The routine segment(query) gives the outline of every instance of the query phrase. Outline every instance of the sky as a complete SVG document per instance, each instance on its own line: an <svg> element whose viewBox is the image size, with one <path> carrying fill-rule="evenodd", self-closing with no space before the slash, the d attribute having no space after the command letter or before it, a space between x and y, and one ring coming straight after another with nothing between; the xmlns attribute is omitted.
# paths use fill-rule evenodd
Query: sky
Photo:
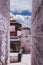
<svg viewBox="0 0 43 65"><path fill-rule="evenodd" d="M25 10L32 11L32 0L10 0L10 9L11 11L15 10L20 11L21 10ZM18 15L14 15L14 17L17 21L18 22L22 24L23 26L27 26L31 27L31 24L29 19L27 20L25 20L23 15L16 14Z"/></svg>
<svg viewBox="0 0 43 65"><path fill-rule="evenodd" d="M32 10L32 0L10 0L10 8L11 10L15 9L26 10Z"/></svg>

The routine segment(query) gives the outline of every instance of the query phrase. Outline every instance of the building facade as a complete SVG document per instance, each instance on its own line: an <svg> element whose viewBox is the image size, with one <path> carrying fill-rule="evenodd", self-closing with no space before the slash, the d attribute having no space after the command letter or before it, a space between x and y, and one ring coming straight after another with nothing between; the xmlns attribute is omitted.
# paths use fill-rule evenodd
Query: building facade
<svg viewBox="0 0 43 65"><path fill-rule="evenodd" d="M16 20L12 20L14 19L10 20L10 51L13 52L19 52L20 48L21 40L18 34L20 32L19 29L21 26L21 24L17 23Z"/></svg>
<svg viewBox="0 0 43 65"><path fill-rule="evenodd" d="M31 32L30 28L26 27L22 27L21 30L21 48L24 48L25 53L30 53L31 43Z"/></svg>

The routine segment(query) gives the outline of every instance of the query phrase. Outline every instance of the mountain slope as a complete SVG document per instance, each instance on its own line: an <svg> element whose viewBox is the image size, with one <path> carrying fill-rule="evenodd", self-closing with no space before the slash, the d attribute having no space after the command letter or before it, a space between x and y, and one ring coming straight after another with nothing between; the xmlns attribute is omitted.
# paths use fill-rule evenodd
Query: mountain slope
<svg viewBox="0 0 43 65"><path fill-rule="evenodd" d="M19 10L21 11L15 10L11 11L13 13L11 14L18 15L16 14L20 15L29 16L33 15L31 14L33 13L27 10L21 10L23 11Z"/></svg>

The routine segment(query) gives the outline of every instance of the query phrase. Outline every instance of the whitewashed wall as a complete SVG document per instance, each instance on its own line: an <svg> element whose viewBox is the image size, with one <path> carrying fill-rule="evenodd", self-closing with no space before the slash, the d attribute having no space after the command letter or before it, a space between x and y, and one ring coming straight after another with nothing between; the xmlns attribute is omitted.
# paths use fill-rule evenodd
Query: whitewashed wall
<svg viewBox="0 0 43 65"><path fill-rule="evenodd" d="M29 52L31 45L30 47L31 43L31 37L29 31L29 29L22 29L21 32L21 47L24 47L25 51L28 52Z"/></svg>

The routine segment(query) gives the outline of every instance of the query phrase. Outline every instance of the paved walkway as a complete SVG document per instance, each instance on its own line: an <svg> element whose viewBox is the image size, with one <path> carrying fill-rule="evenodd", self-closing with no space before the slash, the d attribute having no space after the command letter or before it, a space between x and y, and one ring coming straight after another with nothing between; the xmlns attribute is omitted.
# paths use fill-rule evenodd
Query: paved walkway
<svg viewBox="0 0 43 65"><path fill-rule="evenodd" d="M17 63L10 63L10 65L31 65L31 54L23 54L21 62Z"/></svg>

